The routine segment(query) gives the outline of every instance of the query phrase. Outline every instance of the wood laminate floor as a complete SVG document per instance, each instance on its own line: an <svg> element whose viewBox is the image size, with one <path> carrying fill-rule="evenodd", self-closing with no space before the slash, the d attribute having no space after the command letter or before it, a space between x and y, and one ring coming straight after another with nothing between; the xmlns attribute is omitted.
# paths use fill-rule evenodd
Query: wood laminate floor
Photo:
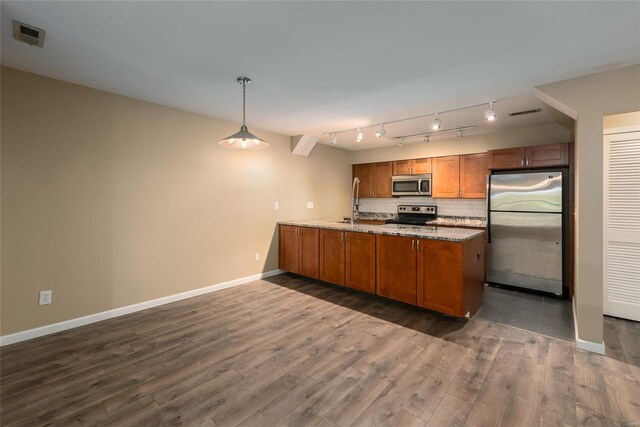
<svg viewBox="0 0 640 427"><path fill-rule="evenodd" d="M640 423L640 349L638 324L628 322L618 329L615 319L609 319L607 328L616 332L612 358L576 350L574 343L524 331L477 318L467 322L292 275L286 274L11 346L1 349L1 425L98 425L151 426L174 425L312 426L391 425L399 426L504 425L631 425Z"/></svg>

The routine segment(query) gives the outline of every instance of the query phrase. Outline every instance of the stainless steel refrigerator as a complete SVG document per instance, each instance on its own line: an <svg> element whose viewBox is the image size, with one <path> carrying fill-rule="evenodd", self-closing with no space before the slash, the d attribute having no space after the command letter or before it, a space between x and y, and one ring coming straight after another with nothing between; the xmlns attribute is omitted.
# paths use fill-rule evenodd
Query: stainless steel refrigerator
<svg viewBox="0 0 640 427"><path fill-rule="evenodd" d="M508 173L494 174L489 177L488 199L488 255L487 282L520 287L559 295L563 295L564 273L564 257L563 241L566 210L563 194L563 171Z"/></svg>

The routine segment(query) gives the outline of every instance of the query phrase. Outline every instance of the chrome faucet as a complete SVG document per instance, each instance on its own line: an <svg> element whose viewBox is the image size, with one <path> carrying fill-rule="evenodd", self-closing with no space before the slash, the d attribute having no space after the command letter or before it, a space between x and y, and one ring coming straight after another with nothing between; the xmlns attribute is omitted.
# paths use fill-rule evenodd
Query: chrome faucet
<svg viewBox="0 0 640 427"><path fill-rule="evenodd" d="M354 225L354 220L357 213L359 198L359 185L360 181L358 177L355 177L353 181L352 191L351 204L351 225Z"/></svg>

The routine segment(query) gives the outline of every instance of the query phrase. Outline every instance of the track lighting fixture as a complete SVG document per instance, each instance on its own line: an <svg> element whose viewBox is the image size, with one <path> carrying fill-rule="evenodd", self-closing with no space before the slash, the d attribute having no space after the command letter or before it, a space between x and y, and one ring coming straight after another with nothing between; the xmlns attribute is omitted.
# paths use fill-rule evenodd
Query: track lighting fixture
<svg viewBox="0 0 640 427"><path fill-rule="evenodd" d="M411 138L426 135L439 134L447 132L456 132L460 129L465 130L473 128L475 126L466 126L449 129L443 129L440 114L448 114L453 112L484 107L488 104L489 108L484 111L484 116L487 121L493 121L498 117L494 110L494 104L500 101L499 99L488 102L485 102L437 112L384 122L385 123L377 123L366 126L363 128L374 128L381 127L375 132L376 138L381 138L387 134L385 126L398 123L420 119L426 119L433 116L433 120L430 132L425 132L409 135L403 135L389 137L389 138L398 140L404 137L409 137ZM360 143L364 138L361 128L350 128L348 129L338 130L330 132L326 132L323 134L335 137L335 135L349 132L357 131L355 141ZM458 135L459 139L464 135ZM429 142L427 137L425 143Z"/></svg>
<svg viewBox="0 0 640 427"><path fill-rule="evenodd" d="M441 121L439 118L439 113L436 113L434 123L433 121L432 128L434 130L439 130L441 127Z"/></svg>
<svg viewBox="0 0 640 427"><path fill-rule="evenodd" d="M337 134L335 132L331 135L333 136L332 141L331 140L332 145L337 146L338 144Z"/></svg>
<svg viewBox="0 0 640 427"><path fill-rule="evenodd" d="M463 137L463 132L462 130L458 130L457 133L456 138L458 139L462 139Z"/></svg>
<svg viewBox="0 0 640 427"><path fill-rule="evenodd" d="M404 138L401 138L399 143L398 144L399 147L403 147L404 145Z"/></svg>
<svg viewBox="0 0 640 427"><path fill-rule="evenodd" d="M489 108L484 112L485 118L488 121L494 121L496 118L497 117L495 112L493 108L493 101L489 103Z"/></svg>
<svg viewBox="0 0 640 427"><path fill-rule="evenodd" d="M251 79L247 77L238 77L237 82L242 85L242 125L239 132L229 136L218 143L225 148L244 149L257 149L269 147L268 143L248 131L245 120L245 109L246 87L247 84L251 83Z"/></svg>
<svg viewBox="0 0 640 427"><path fill-rule="evenodd" d="M424 141L422 141L426 144L430 142L430 138L429 135L425 135L424 137Z"/></svg>

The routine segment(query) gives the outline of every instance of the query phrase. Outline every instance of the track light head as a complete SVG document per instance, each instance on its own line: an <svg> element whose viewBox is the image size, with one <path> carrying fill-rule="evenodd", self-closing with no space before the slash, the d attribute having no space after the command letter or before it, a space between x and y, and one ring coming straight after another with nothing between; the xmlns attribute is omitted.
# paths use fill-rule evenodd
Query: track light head
<svg viewBox="0 0 640 427"><path fill-rule="evenodd" d="M430 140L429 135L425 135L424 137L424 141L422 141L426 144L430 142Z"/></svg>
<svg viewBox="0 0 640 427"><path fill-rule="evenodd" d="M435 130L439 130L441 127L441 121L439 118L439 114L438 112L435 116L435 119L432 125L432 129Z"/></svg>
<svg viewBox="0 0 640 427"><path fill-rule="evenodd" d="M332 145L337 146L338 144L337 134L335 133L333 133L332 136L333 136L332 141Z"/></svg>
<svg viewBox="0 0 640 427"><path fill-rule="evenodd" d="M376 137L379 138L380 138L386 134L386 130L384 128L384 124L382 124L380 129L376 132Z"/></svg>
<svg viewBox="0 0 640 427"><path fill-rule="evenodd" d="M363 139L363 134L360 129L361 128L358 128L355 140L357 142L361 142Z"/></svg>
<svg viewBox="0 0 640 427"><path fill-rule="evenodd" d="M463 137L463 132L462 130L458 130L457 133L456 138L458 139L462 139Z"/></svg>
<svg viewBox="0 0 640 427"><path fill-rule="evenodd" d="M495 120L497 116L493 108L493 102L490 102L489 104L489 108L484 112L485 118L488 121L493 121Z"/></svg>
<svg viewBox="0 0 640 427"><path fill-rule="evenodd" d="M404 145L404 138L401 138L399 143L398 144L399 147L403 147Z"/></svg>

